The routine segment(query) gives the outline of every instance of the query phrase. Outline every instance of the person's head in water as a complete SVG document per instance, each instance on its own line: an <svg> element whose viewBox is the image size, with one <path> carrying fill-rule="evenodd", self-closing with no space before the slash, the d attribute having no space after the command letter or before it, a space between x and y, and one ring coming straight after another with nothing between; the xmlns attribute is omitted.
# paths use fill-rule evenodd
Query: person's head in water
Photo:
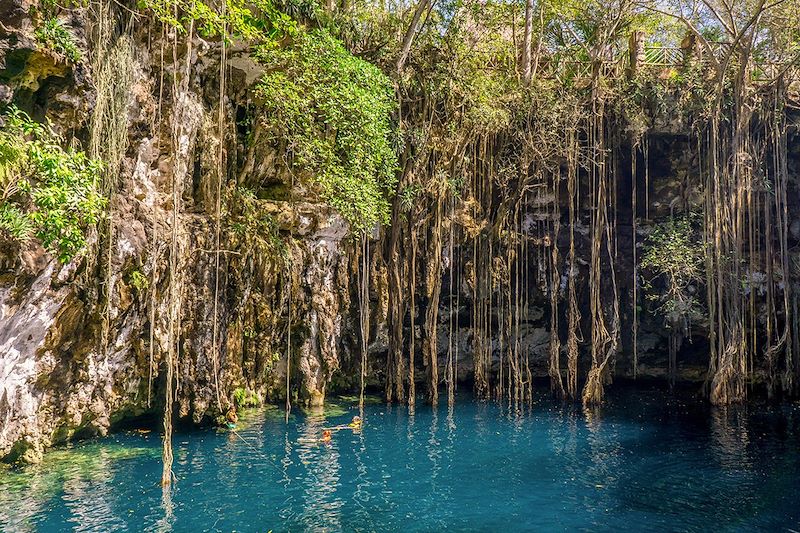
<svg viewBox="0 0 800 533"><path fill-rule="evenodd" d="M328 429L324 429L322 433L322 440L323 442L327 442L331 441L332 435L332 431Z"/></svg>
<svg viewBox="0 0 800 533"><path fill-rule="evenodd" d="M360 416L354 416L350 424L351 426L356 427L360 427L362 424L362 420Z"/></svg>

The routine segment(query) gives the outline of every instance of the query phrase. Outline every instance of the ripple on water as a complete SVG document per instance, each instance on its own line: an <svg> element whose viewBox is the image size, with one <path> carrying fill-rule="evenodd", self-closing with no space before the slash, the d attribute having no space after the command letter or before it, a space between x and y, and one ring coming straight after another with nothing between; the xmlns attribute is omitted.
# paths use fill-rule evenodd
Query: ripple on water
<svg viewBox="0 0 800 533"><path fill-rule="evenodd" d="M338 431L329 445L318 442L323 428L348 422L357 411L352 397L321 411L293 413L288 425L277 408L248 412L237 431L201 431L175 436L175 486L162 497L160 481L160 440L157 434L129 433L49 453L42 465L0 472L0 529L10 531L163 531L436 531L446 528L457 530L632 530L736 531L797 529L800 487L800 415L796 406L773 408L757 406L713 410L658 394L619 392L602 410L589 412L540 399L534 409L517 411L461 398L455 409L418 407L411 416L405 408L369 401L365 407L366 423L362 432Z"/></svg>

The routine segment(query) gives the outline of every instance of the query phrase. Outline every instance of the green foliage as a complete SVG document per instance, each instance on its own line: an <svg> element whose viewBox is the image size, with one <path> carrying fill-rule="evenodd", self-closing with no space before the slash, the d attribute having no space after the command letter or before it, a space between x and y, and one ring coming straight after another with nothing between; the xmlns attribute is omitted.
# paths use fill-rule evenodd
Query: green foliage
<svg viewBox="0 0 800 533"><path fill-rule="evenodd" d="M243 0L226 0L224 16L221 9L214 9L207 4L198 0L140 0L140 8L150 11L160 22L175 28L183 33L191 22L200 34L206 37L222 35L232 36L251 41L268 41L294 35L297 30L297 23L288 15L278 10L270 0L254 0L247 2Z"/></svg>
<svg viewBox="0 0 800 533"><path fill-rule="evenodd" d="M633 13L630 24L630 32L637 31L644 32L647 45L658 46L678 47L686 34L686 26L676 18L652 11L646 10Z"/></svg>
<svg viewBox="0 0 800 533"><path fill-rule="evenodd" d="M332 17L328 12L317 18L318 25L325 27L337 38L342 41L347 49L356 56L369 61L388 71L392 68L391 61L396 55L401 45L399 33L408 23L402 10L395 11L385 4L356 0L352 1L348 10L336 10ZM286 4L303 0L281 0Z"/></svg>
<svg viewBox="0 0 800 533"><path fill-rule="evenodd" d="M441 109L442 119L449 121L443 132L450 143L466 130L475 133L492 133L501 131L510 125L522 94L517 71L517 59L518 51L506 32L515 6L504 2L490 1L461 11L459 6L452 6L456 11L452 15L447 12L435 13L442 19L433 24L417 39L417 60L407 68L407 78L402 81L409 98L416 98L423 94ZM448 31L442 35L437 27L445 23ZM436 135L428 139L438 144L443 140ZM483 30L476 34L475 27L479 27Z"/></svg>
<svg viewBox="0 0 800 533"><path fill-rule="evenodd" d="M264 111L261 119L270 129L275 140L285 143L291 155L293 167L318 185L324 199L344 217L355 231L364 231L380 222L388 223L389 207L387 198L394 186L397 161L391 142L392 136L390 116L396 104L390 80L374 66L350 54L341 43L322 30L298 33L291 46L282 49L274 45L261 47L257 54L267 71L256 88L256 94L263 103Z"/></svg>
<svg viewBox="0 0 800 533"><path fill-rule="evenodd" d="M228 209L227 221L229 230L247 250L265 256L286 256L287 251L286 246L279 233L278 226L274 218L262 208L261 202L250 189L238 187L229 192L226 202Z"/></svg>
<svg viewBox="0 0 800 533"><path fill-rule="evenodd" d="M234 390L233 395L234 402L238 410L241 409L257 407L261 404L260 400L256 394L247 389L239 387Z"/></svg>
<svg viewBox="0 0 800 533"><path fill-rule="evenodd" d="M35 31L35 35L38 41L46 47L74 62L80 61L81 57L81 53L72 34L62 23L57 17L52 17L46 20Z"/></svg>
<svg viewBox="0 0 800 533"><path fill-rule="evenodd" d="M648 299L658 304L657 311L665 317L669 325L673 326L683 319L696 317L700 314L699 304L696 297L698 283L702 280L703 248L696 235L689 218L671 219L671 221L655 227L645 243L644 252L640 265L651 277L645 281L645 289L648 293ZM655 290L654 283L658 277L662 280L663 290Z"/></svg>
<svg viewBox="0 0 800 533"><path fill-rule="evenodd" d="M2 189L0 200L0 229L13 239L24 242L33 234L40 239L45 248L63 262L68 262L86 247L85 230L99 221L106 202L98 190L102 167L102 162L88 158L83 152L62 148L63 141L47 126L33 122L26 114L12 107L3 116L4 124L0 134L0 182Z"/></svg>
<svg viewBox="0 0 800 533"><path fill-rule="evenodd" d="M412 183L402 189L399 194L400 205L402 212L408 212L412 210L422 192L422 187L418 184Z"/></svg>
<svg viewBox="0 0 800 533"><path fill-rule="evenodd" d="M312 22L317 23L321 21L324 17L324 11L318 0L276 0L276 7L283 13L295 20Z"/></svg>
<svg viewBox="0 0 800 533"><path fill-rule="evenodd" d="M465 182L463 176L459 175L460 176L448 176L446 179L446 184L448 192L457 198L460 198L465 186Z"/></svg>
<svg viewBox="0 0 800 533"><path fill-rule="evenodd" d="M147 290L149 286L149 279L139 270L133 270L128 276L128 281L131 285L139 294L143 294Z"/></svg>
<svg viewBox="0 0 800 533"><path fill-rule="evenodd" d="M17 206L4 202L0 206L0 230L5 232L15 240L23 242L29 239L34 230L32 222L26 214Z"/></svg>

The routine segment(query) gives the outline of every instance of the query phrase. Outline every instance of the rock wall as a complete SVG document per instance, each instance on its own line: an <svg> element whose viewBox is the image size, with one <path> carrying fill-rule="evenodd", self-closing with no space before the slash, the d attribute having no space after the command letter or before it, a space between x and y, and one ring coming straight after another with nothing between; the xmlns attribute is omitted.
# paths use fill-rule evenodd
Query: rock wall
<svg viewBox="0 0 800 533"><path fill-rule="evenodd" d="M286 345L291 341L293 397L302 403L321 404L332 374L339 368L341 347L348 333L353 252L346 223L300 184L295 185L272 147L258 141L246 142L241 132L228 130L223 141L229 168L222 194L229 194L237 184L270 183L284 198L252 199L258 209L276 222L275 235L283 244L281 251L253 245L245 227L244 235L223 224L220 233L220 270L216 270L215 210L219 132L216 126L219 98L219 45L196 38L177 47L174 62L169 37L162 43L144 28L134 36L133 82L126 108L130 136L109 210L110 218L92 237L89 252L63 266L34 241L22 246L6 240L0 245L0 458L35 462L46 447L70 438L104 434L118 421L163 410L163 364L169 345L170 305L178 305L175 409L182 420L205 424L229 408L238 387L267 401L285 397ZM33 34L35 10L29 1L4 2L0 35L0 99L14 103L40 121L46 119L71 142L86 148L90 141L90 123L98 89L93 85L91 68L93 13L79 8L65 23L78 38L85 60L73 64L38 45ZM252 104L248 90L258 66L244 54L233 51L224 106L225 125L236 124L239 111ZM177 302L170 302L169 271L174 226L175 231ZM220 274L217 305L219 351L213 349L216 272ZM173 184L177 186L178 206L174 205ZM287 315L291 307L291 336Z"/></svg>

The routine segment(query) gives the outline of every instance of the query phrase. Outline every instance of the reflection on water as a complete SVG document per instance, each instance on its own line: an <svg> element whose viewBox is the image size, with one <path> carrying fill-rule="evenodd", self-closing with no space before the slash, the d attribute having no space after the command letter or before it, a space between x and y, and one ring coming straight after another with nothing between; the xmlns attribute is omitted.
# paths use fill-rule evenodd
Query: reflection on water
<svg viewBox="0 0 800 533"><path fill-rule="evenodd" d="M712 450L721 467L726 470L746 470L752 467L747 451L750 444L747 422L747 405L742 405L716 407L711 410L711 434L713 443Z"/></svg>
<svg viewBox="0 0 800 533"><path fill-rule="evenodd" d="M342 502L335 497L339 483L340 457L336 440L322 444L319 439L326 424L326 417L321 413L315 413L308 417L302 431L297 450L300 461L306 472L300 477L303 490L302 507L307 510L303 521L306 529L321 529L327 526L334 529L340 529L341 525L340 514Z"/></svg>
<svg viewBox="0 0 800 533"><path fill-rule="evenodd" d="M92 473L97 475L68 477L64 479L62 500L68 509L70 515L68 520L74 531L94 531L102 528L117 529L125 528L127 525L121 517L115 515L112 505L113 493L113 487L110 479L100 473L110 471L111 464L105 451L101 449L96 463L92 466Z"/></svg>
<svg viewBox="0 0 800 533"><path fill-rule="evenodd" d="M603 412L599 406L583 407L583 412L588 433L586 439L590 449L591 462L587 469L588 483L598 490L608 490L614 488L619 476L622 450L617 424L610 422L606 423L603 419Z"/></svg>
<svg viewBox="0 0 800 533"><path fill-rule="evenodd" d="M175 435L175 484L161 492L159 435L131 433L47 454L44 464L0 472L0 530L7 531L322 531L553 530L790 530L799 523L800 419L797 406L708 408L657 393L620 392L602 409L585 410L539 398L533 409L516 409L460 398L458 404L434 410L420 404L412 415L406 407L371 401L365 405L363 431L340 430L329 444L319 442L323 428L347 423L358 412L357 399L344 399L323 409L293 414L287 425L279 409L256 410L244 416L236 431L201 431Z"/></svg>
<svg viewBox="0 0 800 533"><path fill-rule="evenodd" d="M36 523L48 510L53 501L58 499L65 508L70 528L76 531L90 531L105 528L125 528L126 524L123 517L116 515L111 504L115 496L113 481L108 474L116 463L133 460L159 458L158 450L135 446L124 446L110 442L101 445L96 443L68 449L57 449L46 454L42 463L17 469L0 469L0 531L37 531Z"/></svg>
<svg viewBox="0 0 800 533"><path fill-rule="evenodd" d="M162 488L161 506L162 510L162 515L158 520L156 529L160 532L167 532L172 531L175 518L174 513L174 508L172 500L173 485L164 485Z"/></svg>

